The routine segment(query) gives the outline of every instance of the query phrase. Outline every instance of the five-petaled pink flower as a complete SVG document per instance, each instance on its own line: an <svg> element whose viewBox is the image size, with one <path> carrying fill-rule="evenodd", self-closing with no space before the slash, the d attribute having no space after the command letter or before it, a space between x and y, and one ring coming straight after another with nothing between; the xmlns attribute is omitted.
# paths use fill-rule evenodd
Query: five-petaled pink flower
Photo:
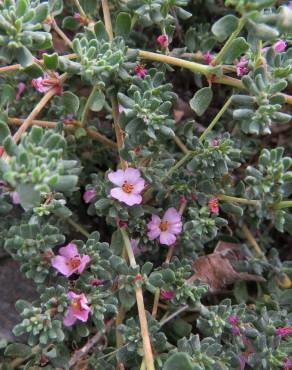
<svg viewBox="0 0 292 370"><path fill-rule="evenodd" d="M219 212L219 202L217 198L211 198L208 202L209 210L210 208L211 213L218 214Z"/></svg>
<svg viewBox="0 0 292 370"><path fill-rule="evenodd" d="M166 48L168 45L168 36L165 34L163 34L157 37L157 42L161 47Z"/></svg>
<svg viewBox="0 0 292 370"><path fill-rule="evenodd" d="M161 299L162 298L166 300L170 300L176 296L176 292L174 291L169 290L165 290L161 289L160 292Z"/></svg>
<svg viewBox="0 0 292 370"><path fill-rule="evenodd" d="M56 269L62 274L68 277L75 273L82 273L86 267L86 266L90 261L90 257L87 255L80 256L77 246L73 243L70 243L66 246L59 249L59 255L55 256L52 260L52 266Z"/></svg>
<svg viewBox="0 0 292 370"><path fill-rule="evenodd" d="M180 234L182 230L182 225L181 216L174 207L167 209L162 219L156 215L152 215L152 219L148 224L148 236L151 241L159 237L160 243L166 245L170 246L174 244L176 240L176 235Z"/></svg>
<svg viewBox="0 0 292 370"><path fill-rule="evenodd" d="M276 329L276 335L280 337L284 337L287 336L292 335L292 327L290 326L288 327L281 327Z"/></svg>
<svg viewBox="0 0 292 370"><path fill-rule="evenodd" d="M78 320L85 322L88 320L88 317L91 310L89 306L88 307L88 302L87 298L84 293L80 294L77 294L72 291L71 290L68 294L68 298L69 298L71 302L65 317L64 318L63 322L65 326L71 326Z"/></svg>
<svg viewBox="0 0 292 370"><path fill-rule="evenodd" d="M236 68L237 76L241 76L245 75L249 72L248 65L248 59L244 56L242 56L236 66Z"/></svg>
<svg viewBox="0 0 292 370"><path fill-rule="evenodd" d="M209 51L203 53L203 57L204 61L208 64L212 64L210 63L212 62L214 58L214 54L213 54Z"/></svg>
<svg viewBox="0 0 292 370"><path fill-rule="evenodd" d="M47 72L45 72L43 77L39 77L35 79L32 80L32 86L38 91L42 93L46 93L47 91L53 87L58 87L58 92L56 93L61 94L62 92L62 86L60 82L59 75L59 74L54 72L54 77L50 76Z"/></svg>
<svg viewBox="0 0 292 370"><path fill-rule="evenodd" d="M120 201L125 203L130 206L142 203L142 198L141 193L144 188L145 184L144 180L141 176L140 170L133 168L128 168L125 170L120 169L114 172L110 172L108 175L108 179L114 184L118 186L112 189L111 189L110 193L112 197Z"/></svg>
<svg viewBox="0 0 292 370"><path fill-rule="evenodd" d="M26 84L24 82L20 82L17 84L16 99L18 101L19 101L21 97L22 94L26 88Z"/></svg>
<svg viewBox="0 0 292 370"><path fill-rule="evenodd" d="M84 202L86 203L90 203L92 199L96 196L96 191L95 189L92 189L85 191L83 195Z"/></svg>
<svg viewBox="0 0 292 370"><path fill-rule="evenodd" d="M135 74L136 74L142 78L146 76L148 72L148 71L145 67L145 65L141 63L141 64L136 65L134 69Z"/></svg>
<svg viewBox="0 0 292 370"><path fill-rule="evenodd" d="M284 51L287 46L287 44L285 40L279 39L281 40L279 40L274 44L273 44L272 48L273 46L274 51L279 53Z"/></svg>

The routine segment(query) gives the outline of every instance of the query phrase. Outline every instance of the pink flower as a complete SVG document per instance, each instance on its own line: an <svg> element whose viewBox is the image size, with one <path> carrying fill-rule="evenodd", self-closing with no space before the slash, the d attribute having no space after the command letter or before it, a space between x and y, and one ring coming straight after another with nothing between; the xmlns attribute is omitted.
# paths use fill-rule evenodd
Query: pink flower
<svg viewBox="0 0 292 370"><path fill-rule="evenodd" d="M87 303L88 303L87 297L82 293L83 294L76 294L72 291L71 290L68 294L68 298L70 299L71 303L69 307L66 315L64 318L63 322L65 326L71 326L78 320L85 322L88 320L89 313L91 310Z"/></svg>
<svg viewBox="0 0 292 370"><path fill-rule="evenodd" d="M11 200L14 205L19 205L20 203L20 198L18 192L14 191L15 192L10 192L10 196Z"/></svg>
<svg viewBox="0 0 292 370"><path fill-rule="evenodd" d="M146 69L144 64L139 64L135 66L134 71L136 74L142 78L146 76L148 72L148 70Z"/></svg>
<svg viewBox="0 0 292 370"><path fill-rule="evenodd" d="M127 168L125 171L120 169L114 172L110 172L108 175L108 179L114 184L118 187L113 188L110 193L112 197L120 201L125 203L130 206L142 203L142 197L140 194L144 188L145 184L144 180L141 176L140 170L133 168Z"/></svg>
<svg viewBox="0 0 292 370"><path fill-rule="evenodd" d="M54 73L55 78L53 78L46 72L45 72L43 77L39 77L37 78L32 80L32 86L38 91L42 93L45 93L53 87L58 87L59 89L58 94L61 94L62 92L62 86L61 86L58 73Z"/></svg>
<svg viewBox="0 0 292 370"><path fill-rule="evenodd" d="M285 40L279 39L281 40L279 40L272 46L275 51L279 53L284 51L287 46L287 44Z"/></svg>
<svg viewBox="0 0 292 370"><path fill-rule="evenodd" d="M160 292L161 299L162 298L166 300L170 300L176 296L176 292L174 291L169 291L161 289Z"/></svg>
<svg viewBox="0 0 292 370"><path fill-rule="evenodd" d="M85 191L83 195L84 202L86 203L90 203L92 199L96 196L96 191L95 189L92 189Z"/></svg>
<svg viewBox="0 0 292 370"><path fill-rule="evenodd" d="M276 329L276 335L282 337L283 337L287 336L292 335L292 327L281 327Z"/></svg>
<svg viewBox="0 0 292 370"><path fill-rule="evenodd" d="M22 94L26 88L26 84L22 82L19 82L17 85L16 100L17 101L19 101L21 97Z"/></svg>
<svg viewBox="0 0 292 370"><path fill-rule="evenodd" d="M246 57L244 56L242 56L236 66L236 68L237 76L241 76L246 75L249 71L248 66L247 68L248 62L248 61Z"/></svg>
<svg viewBox="0 0 292 370"><path fill-rule="evenodd" d="M168 45L168 36L164 34L161 35L157 37L157 42L161 47L166 48Z"/></svg>
<svg viewBox="0 0 292 370"><path fill-rule="evenodd" d="M81 17L80 13L74 13L74 16L73 16L75 20L76 20L80 21L82 17Z"/></svg>
<svg viewBox="0 0 292 370"><path fill-rule="evenodd" d="M219 212L219 202L217 198L213 198L208 201L209 210L210 208L211 213L218 214Z"/></svg>
<svg viewBox="0 0 292 370"><path fill-rule="evenodd" d="M182 230L181 216L174 207L167 209L162 219L156 215L152 215L152 219L148 224L148 236L151 241L159 237L161 242L159 243L164 244L169 246L174 244L176 240L176 235L180 234Z"/></svg>
<svg viewBox="0 0 292 370"><path fill-rule="evenodd" d="M77 246L73 243L70 243L66 246L59 249L59 255L55 256L52 260L52 266L56 269L62 274L68 277L77 272L82 273L86 267L86 265L90 262L90 258L88 255L80 256Z"/></svg>
<svg viewBox="0 0 292 370"><path fill-rule="evenodd" d="M204 60L207 64L211 64L212 60L213 62L214 56L210 51L206 51L208 52L203 53L203 58Z"/></svg>

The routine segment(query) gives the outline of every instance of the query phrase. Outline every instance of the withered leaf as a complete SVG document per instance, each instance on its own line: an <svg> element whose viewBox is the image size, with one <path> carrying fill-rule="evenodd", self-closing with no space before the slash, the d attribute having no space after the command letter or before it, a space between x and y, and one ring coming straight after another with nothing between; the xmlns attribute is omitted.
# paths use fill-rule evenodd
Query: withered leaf
<svg viewBox="0 0 292 370"><path fill-rule="evenodd" d="M200 257L193 262L193 267L196 272L188 281L190 283L198 279L210 286L210 291L213 292L217 291L228 285L233 283L238 280L264 282L265 280L263 277L245 272L237 272L232 265L232 261L243 259L240 249L240 245L236 244L219 241L213 253L205 256Z"/></svg>

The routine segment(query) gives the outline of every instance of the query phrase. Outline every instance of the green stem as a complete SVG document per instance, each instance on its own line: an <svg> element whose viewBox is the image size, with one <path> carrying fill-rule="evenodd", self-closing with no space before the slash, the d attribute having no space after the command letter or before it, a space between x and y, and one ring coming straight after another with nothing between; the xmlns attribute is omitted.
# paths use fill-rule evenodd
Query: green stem
<svg viewBox="0 0 292 370"><path fill-rule="evenodd" d="M260 201L256 200L252 200L248 199L235 197L222 194L216 194L218 195L214 195L220 200L223 200L229 202L233 202L242 204L253 205L258 205Z"/></svg>
<svg viewBox="0 0 292 370"><path fill-rule="evenodd" d="M232 95L225 103L218 113L216 115L209 125L202 134L199 139L199 141L203 141L208 133L212 130L219 120L224 113L228 108L232 101Z"/></svg>
<svg viewBox="0 0 292 370"><path fill-rule="evenodd" d="M246 19L242 18L241 18L236 29L230 36L226 42L223 47L214 59L211 64L214 66L220 63L223 58L226 54L232 43L236 38L246 23Z"/></svg>
<svg viewBox="0 0 292 370"><path fill-rule="evenodd" d="M121 228L120 229L123 239L124 243L129 259L130 264L133 268L137 267L137 265L133 251L128 235L125 229Z"/></svg>
<svg viewBox="0 0 292 370"><path fill-rule="evenodd" d="M64 219L79 232L87 238L89 238L90 234L90 233L87 232L83 227L84 226L82 226L70 218L69 217Z"/></svg>
<svg viewBox="0 0 292 370"><path fill-rule="evenodd" d="M288 201L290 200L286 201L282 201L275 205L274 208L275 209L279 209L288 208L292 207L292 201Z"/></svg>
<svg viewBox="0 0 292 370"><path fill-rule="evenodd" d="M162 182L167 178L169 177L179 168L186 162L187 162L192 155L193 155L193 151L189 151L172 167L171 167L162 179Z"/></svg>
<svg viewBox="0 0 292 370"><path fill-rule="evenodd" d="M95 92L99 89L99 85L94 85L96 86L93 86L92 90L87 100L82 113L81 122L81 127L85 128L87 119L90 109L91 105L92 105Z"/></svg>

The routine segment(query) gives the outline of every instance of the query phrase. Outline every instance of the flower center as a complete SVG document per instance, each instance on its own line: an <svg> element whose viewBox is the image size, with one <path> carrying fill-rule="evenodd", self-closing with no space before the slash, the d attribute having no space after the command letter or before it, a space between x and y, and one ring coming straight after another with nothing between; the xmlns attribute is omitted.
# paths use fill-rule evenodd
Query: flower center
<svg viewBox="0 0 292 370"><path fill-rule="evenodd" d="M122 189L125 193L129 193L128 194L132 192L134 188L134 185L131 184L126 181L125 181L123 185L122 184Z"/></svg>
<svg viewBox="0 0 292 370"><path fill-rule="evenodd" d="M170 223L166 220L162 220L159 226L159 227L162 232L167 231L169 224Z"/></svg>
<svg viewBox="0 0 292 370"><path fill-rule="evenodd" d="M69 266L73 269L78 268L80 266L81 262L81 261L79 257L75 257L71 258L69 262Z"/></svg>
<svg viewBox="0 0 292 370"><path fill-rule="evenodd" d="M75 309L79 311L83 310L81 306L80 298L76 298L78 299L74 299L71 304L71 306Z"/></svg>

